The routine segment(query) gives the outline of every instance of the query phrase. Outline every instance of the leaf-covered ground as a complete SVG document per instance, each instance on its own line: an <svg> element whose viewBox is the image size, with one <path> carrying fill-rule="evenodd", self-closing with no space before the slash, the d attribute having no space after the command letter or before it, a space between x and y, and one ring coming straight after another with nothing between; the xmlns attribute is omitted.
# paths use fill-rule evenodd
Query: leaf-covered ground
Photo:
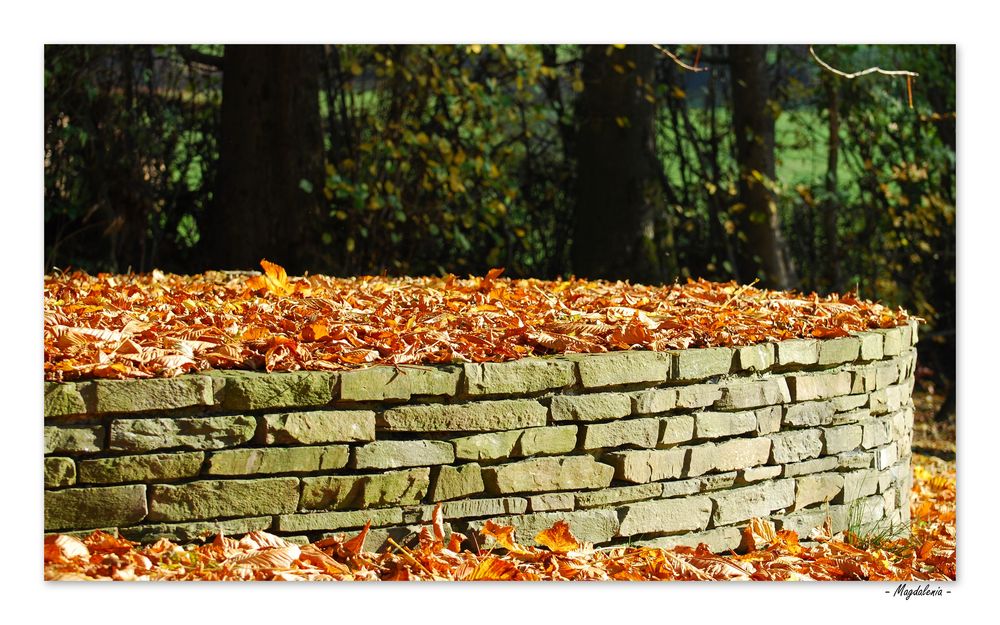
<svg viewBox="0 0 1000 625"><path fill-rule="evenodd" d="M501 270L491 270L485 277L401 278L374 277L338 278L314 275L290 279L280 266L262 260L263 275L214 272L192 276L165 274L120 275L69 273L46 275L44 287L44 373L47 380L170 376L205 369L334 370L376 364L413 365L436 363L502 361L533 355L634 349L663 350L693 347L744 345L794 338L845 336L850 332L904 324L907 314L851 295L822 297L698 280L658 287L583 280L554 281L501 279Z"/></svg>
<svg viewBox="0 0 1000 625"><path fill-rule="evenodd" d="M703 547L666 549L622 547L598 550L577 541L562 521L535 537L543 548L521 546L512 528L487 524L488 545L479 552L457 551L457 538L444 542L440 508L412 546L398 545L378 554L364 550L367 528L354 536L326 539L302 547L265 532L253 532L239 540L220 536L207 545L181 547L163 539L146 547L98 531L82 540L63 535L45 538L44 573L46 580L588 580L955 580L955 465L933 457L914 456L914 485L911 497L911 536L893 538L878 530L862 535L830 535L829 530L816 530L805 546L792 531L775 531L771 524L755 519L743 530L747 554L715 555Z"/></svg>

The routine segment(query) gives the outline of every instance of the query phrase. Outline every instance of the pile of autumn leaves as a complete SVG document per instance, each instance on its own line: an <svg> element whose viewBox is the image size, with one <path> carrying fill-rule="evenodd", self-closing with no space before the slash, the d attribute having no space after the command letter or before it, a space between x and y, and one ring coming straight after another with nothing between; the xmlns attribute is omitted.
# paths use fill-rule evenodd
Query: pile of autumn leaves
<svg viewBox="0 0 1000 625"><path fill-rule="evenodd" d="M146 547L99 531L82 540L64 535L46 537L44 552L44 573L47 580L519 580L873 580L878 581L955 580L955 465L924 456L914 456L914 485L911 502L912 522L910 536L893 538L878 530L865 535L830 535L829 527L815 530L808 546L799 543L799 537L792 531L775 531L771 523L754 518L743 531L743 554L714 555L703 545L670 549L626 547L596 549L575 539L567 525L560 521L534 538L544 547L525 547L518 543L513 528L487 523L483 533L488 545L477 553L459 550L460 534L445 538L439 505L433 522L423 528L414 545L394 544L380 554L364 550L368 527L355 536L327 538L302 547L265 532L253 532L238 540L220 535L206 545L182 547L163 539Z"/></svg>
<svg viewBox="0 0 1000 625"><path fill-rule="evenodd" d="M849 295L822 297L700 280L675 285L651 286L574 279L559 281L501 279L502 268L481 277L401 278L377 277L335 278L317 275L290 278L282 267L264 260L262 275L210 272L189 277L155 272L139 275L60 273L44 277L44 373L47 380L164 377L208 369L293 370L339 370L377 364L403 366L442 363L504 361L535 355L639 349L659 351L692 347L737 346L804 337L831 338L865 330L905 324L907 313Z"/></svg>

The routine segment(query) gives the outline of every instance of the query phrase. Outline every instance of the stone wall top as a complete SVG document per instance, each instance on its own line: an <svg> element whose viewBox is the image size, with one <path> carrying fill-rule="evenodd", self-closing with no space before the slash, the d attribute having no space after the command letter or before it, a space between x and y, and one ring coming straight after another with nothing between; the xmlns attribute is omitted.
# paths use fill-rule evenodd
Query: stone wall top
<svg viewBox="0 0 1000 625"><path fill-rule="evenodd" d="M668 385L687 385L730 375L782 373L796 370L817 371L850 363L866 363L899 355L917 343L917 321L911 320L907 325L858 333L848 337L829 339L799 339L737 347L718 347L658 352L637 350L535 357L496 363L467 363L451 365L429 365L377 366L341 372L298 371L294 372L207 371L168 378L116 380L101 379L77 382L44 382L44 417L59 417L189 410L196 413L318 408L335 404L364 407L366 403L390 404L422 399L485 399L573 391L625 390ZM791 391L805 397L809 392L807 379Z"/></svg>

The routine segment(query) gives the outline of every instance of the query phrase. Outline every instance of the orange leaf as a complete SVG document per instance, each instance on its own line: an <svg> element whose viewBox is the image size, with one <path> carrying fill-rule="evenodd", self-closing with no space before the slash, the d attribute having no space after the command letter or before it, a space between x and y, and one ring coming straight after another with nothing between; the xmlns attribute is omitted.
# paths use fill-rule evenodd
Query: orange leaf
<svg viewBox="0 0 1000 625"><path fill-rule="evenodd" d="M535 541L556 553L566 553L580 548L580 544L570 531L569 526L564 520L554 522L553 526L538 533L535 537Z"/></svg>
<svg viewBox="0 0 1000 625"><path fill-rule="evenodd" d="M489 556L483 560L467 575L463 579L469 581L510 581L519 579L520 575L515 565L510 562L494 556Z"/></svg>

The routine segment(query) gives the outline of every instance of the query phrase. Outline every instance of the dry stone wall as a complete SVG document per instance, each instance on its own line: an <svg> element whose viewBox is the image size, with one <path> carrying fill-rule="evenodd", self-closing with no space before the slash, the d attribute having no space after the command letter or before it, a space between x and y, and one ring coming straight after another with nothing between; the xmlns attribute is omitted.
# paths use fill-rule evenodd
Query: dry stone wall
<svg viewBox="0 0 1000 625"><path fill-rule="evenodd" d="M827 340L800 339L745 347L695 349L661 353L635 351L525 359L511 362L436 366L378 367L346 372L265 373L222 371L160 379L45 384L45 531L78 532L101 527L144 542L164 537L185 543L221 532L234 534L263 529L302 542L372 524L368 548L381 548L389 538L399 541L431 519L435 504L441 501L448 530L473 535L487 520L515 526L522 543L561 518L579 538L597 544L693 545L703 541L716 551L739 548L741 529L751 517L766 517L805 536L829 517L834 528L907 525L917 331L913 324Z"/></svg>

